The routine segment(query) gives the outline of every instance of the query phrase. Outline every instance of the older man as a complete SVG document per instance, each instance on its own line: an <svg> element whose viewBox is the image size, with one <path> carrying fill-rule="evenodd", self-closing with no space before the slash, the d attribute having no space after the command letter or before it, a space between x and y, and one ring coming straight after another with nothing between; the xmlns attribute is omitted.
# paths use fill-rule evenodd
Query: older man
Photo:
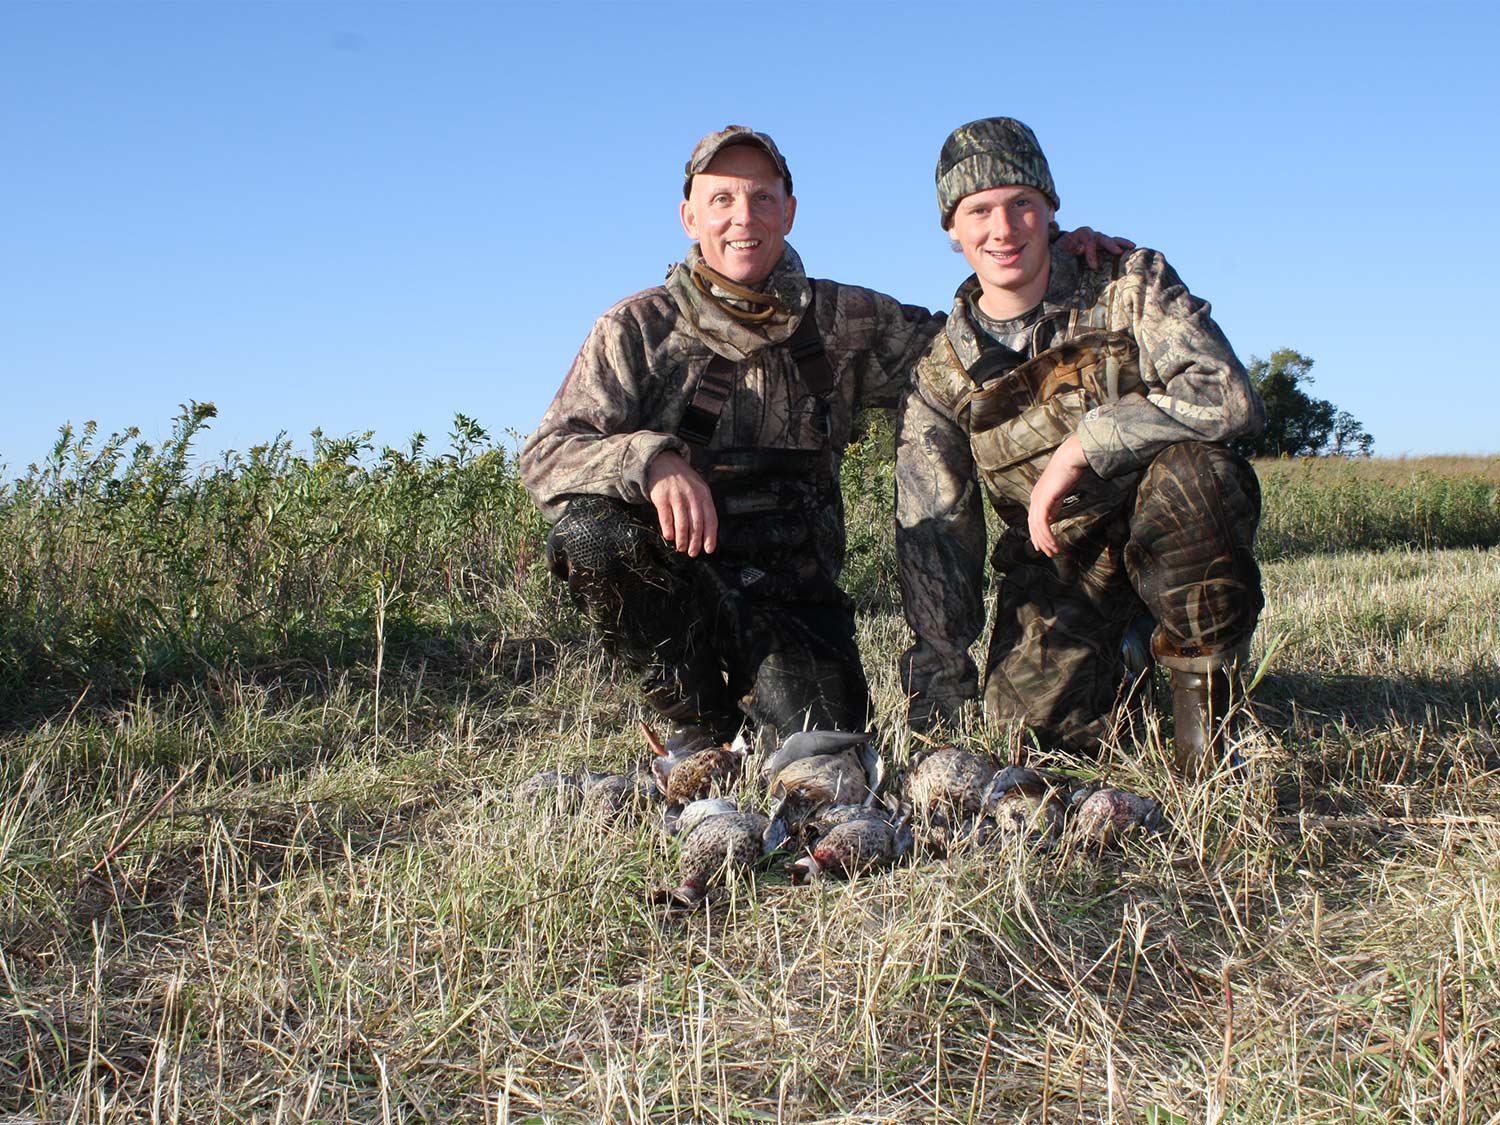
<svg viewBox="0 0 1500 1125"><path fill-rule="evenodd" d="M1252 544L1261 505L1254 470L1223 443L1263 427L1263 406L1205 302L1191 295L1161 254L1141 248L1101 269L1082 268L1046 238L1060 199L1033 132L1012 118L990 118L958 128L942 147L936 177L942 223L974 273L958 290L952 314L925 354L901 413L898 442L898 552L905 612L916 639L901 661L913 726L950 718L976 693L976 670L968 651L983 626L984 494L1005 525L991 561L1001 578L983 685L985 710L994 719L1020 721L1047 744L1079 750L1098 746L1125 685L1121 655L1126 629L1148 611L1156 622L1150 650L1173 678L1176 757L1185 769L1216 760L1235 669L1253 633L1262 600Z"/></svg>
<svg viewBox="0 0 1500 1125"><path fill-rule="evenodd" d="M732 125L699 141L686 166L680 222L694 244L661 285L627 298L600 317L520 460L524 481L544 514L556 521L547 546L550 564L615 654L642 673L646 702L672 721L724 738L749 718L781 734L805 725L857 730L870 720L870 698L856 646L851 602L837 585L846 545L837 470L858 409L895 406L915 359L925 351L942 318L870 290L807 277L787 238L797 212L791 173L770 136Z"/></svg>

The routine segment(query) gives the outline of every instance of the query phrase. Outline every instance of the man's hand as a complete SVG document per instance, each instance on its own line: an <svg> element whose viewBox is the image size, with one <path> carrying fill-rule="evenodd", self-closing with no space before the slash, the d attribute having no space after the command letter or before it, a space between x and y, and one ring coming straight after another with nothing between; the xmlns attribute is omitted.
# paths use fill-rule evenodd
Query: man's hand
<svg viewBox="0 0 1500 1125"><path fill-rule="evenodd" d="M717 514L711 492L702 477L676 452L664 451L653 459L647 470L647 494L656 511L663 537L679 551L695 557L701 553L713 553L717 545Z"/></svg>
<svg viewBox="0 0 1500 1125"><path fill-rule="evenodd" d="M1063 499L1074 487L1088 465L1079 436L1073 433L1054 452L1032 492L1028 512L1028 527L1032 544L1036 549L1049 557L1059 555L1061 548L1050 527Z"/></svg>
<svg viewBox="0 0 1500 1125"><path fill-rule="evenodd" d="M1062 234L1056 241L1058 246L1065 251L1083 256L1088 267L1096 270L1099 266L1099 250L1117 257L1129 250L1135 249L1135 243L1126 239L1102 235L1086 226Z"/></svg>

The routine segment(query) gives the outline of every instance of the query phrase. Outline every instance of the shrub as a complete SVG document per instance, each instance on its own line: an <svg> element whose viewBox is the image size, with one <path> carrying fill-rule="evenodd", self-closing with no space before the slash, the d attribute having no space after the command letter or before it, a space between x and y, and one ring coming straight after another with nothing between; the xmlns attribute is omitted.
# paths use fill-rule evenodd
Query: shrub
<svg viewBox="0 0 1500 1125"><path fill-rule="evenodd" d="M47 461L0 491L0 709L74 696L86 686L106 694L149 686L231 663L296 660L341 661L367 654L377 642L564 629L569 618L540 558L545 526L519 481L514 457L470 418L456 416L452 452L430 457L420 434L403 450L371 447L368 435L336 439L315 431L310 456L296 453L284 435L194 473L189 469L192 440L215 414L211 404L189 403L160 449L135 441L134 429L96 444L96 427L64 428Z"/></svg>

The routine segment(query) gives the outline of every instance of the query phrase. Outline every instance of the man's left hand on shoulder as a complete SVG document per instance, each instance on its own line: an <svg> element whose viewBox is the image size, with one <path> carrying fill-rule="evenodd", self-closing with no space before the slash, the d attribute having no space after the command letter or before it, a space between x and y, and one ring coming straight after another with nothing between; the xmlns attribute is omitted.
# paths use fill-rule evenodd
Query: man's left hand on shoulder
<svg viewBox="0 0 1500 1125"><path fill-rule="evenodd" d="M1136 244L1128 239L1104 235L1087 226L1082 226L1059 236L1055 243L1064 251L1082 256L1089 269L1099 269L1099 251L1118 257L1135 248Z"/></svg>

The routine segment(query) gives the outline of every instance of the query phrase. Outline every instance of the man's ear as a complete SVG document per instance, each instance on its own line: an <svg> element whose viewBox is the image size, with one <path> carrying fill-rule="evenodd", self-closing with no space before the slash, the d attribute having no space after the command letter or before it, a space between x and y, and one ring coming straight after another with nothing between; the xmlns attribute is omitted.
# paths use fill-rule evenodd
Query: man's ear
<svg viewBox="0 0 1500 1125"><path fill-rule="evenodd" d="M796 200L795 196L786 196L785 218L783 235L790 233L792 229L796 211Z"/></svg>
<svg viewBox="0 0 1500 1125"><path fill-rule="evenodd" d="M697 242L699 238L697 216L690 199L684 199L680 206L680 221L685 232L692 241Z"/></svg>

